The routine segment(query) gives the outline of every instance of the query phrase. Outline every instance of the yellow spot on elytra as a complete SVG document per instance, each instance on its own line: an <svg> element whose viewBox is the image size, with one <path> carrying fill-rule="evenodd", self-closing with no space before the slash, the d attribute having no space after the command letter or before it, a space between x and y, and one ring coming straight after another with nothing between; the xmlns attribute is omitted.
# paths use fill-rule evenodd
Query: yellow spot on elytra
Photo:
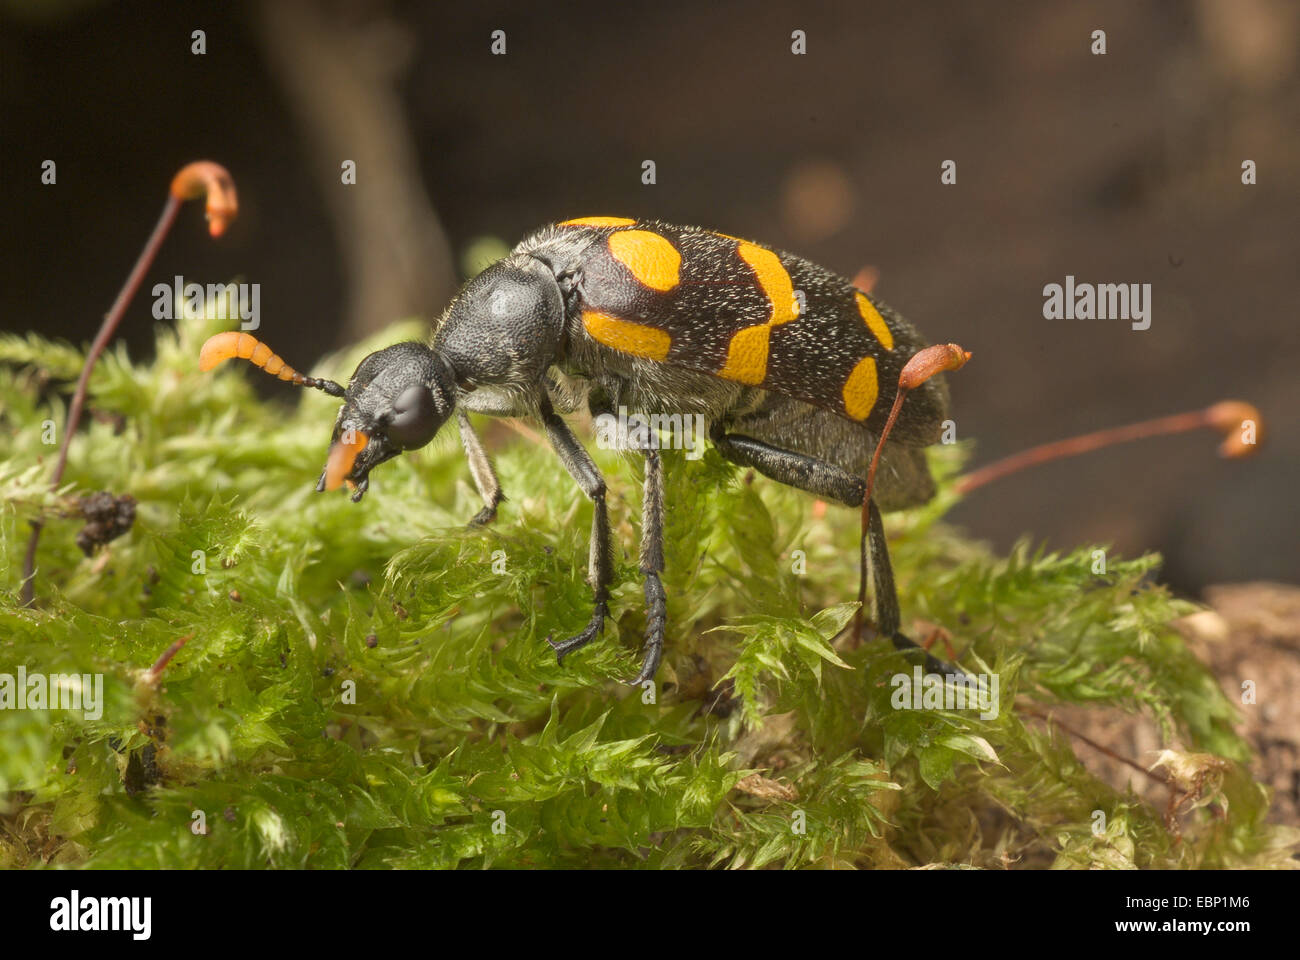
<svg viewBox="0 0 1300 960"><path fill-rule="evenodd" d="M609 238L609 248L612 255L627 267L639 282L652 289L663 292L673 289L680 281L681 255L669 240L658 234L643 230L628 230L614 233Z"/></svg>
<svg viewBox="0 0 1300 960"><path fill-rule="evenodd" d="M656 328L620 319L609 314L593 311L584 311L582 316L585 329L593 338L604 345L621 352L661 362L665 359L672 342L669 334Z"/></svg>
<svg viewBox="0 0 1300 960"><path fill-rule="evenodd" d="M772 311L767 325L774 326L793 320L797 316L791 278L774 252L742 240L737 249L738 255L748 263L755 272L760 286L770 302Z"/></svg>
<svg viewBox="0 0 1300 960"><path fill-rule="evenodd" d="M852 419L861 421L868 417L875 405L878 393L878 384L875 360L871 357L865 357L857 363L844 384L842 392L846 414Z"/></svg>
<svg viewBox="0 0 1300 960"><path fill-rule="evenodd" d="M637 222L633 219L614 217L595 216L573 219L562 222L560 226L579 226L602 227L631 226Z"/></svg>
<svg viewBox="0 0 1300 960"><path fill-rule="evenodd" d="M874 336L886 350L892 350L894 345L893 336L884 319L874 305L865 294L857 291L856 296L859 311L866 324Z"/></svg>
<svg viewBox="0 0 1300 960"><path fill-rule="evenodd" d="M733 336L728 346L728 354L726 363L718 375L722 378L753 386L761 383L765 377L767 359L769 351L770 328L766 323L742 329Z"/></svg>
<svg viewBox="0 0 1300 960"><path fill-rule="evenodd" d="M764 323L744 328L734 335L728 346L727 361L717 375L723 378L753 386L762 383L766 376L771 327L792 321L798 317L798 304L795 298L791 278L774 252L745 241L739 241L736 253L755 271L760 288L768 300L771 310L769 317Z"/></svg>

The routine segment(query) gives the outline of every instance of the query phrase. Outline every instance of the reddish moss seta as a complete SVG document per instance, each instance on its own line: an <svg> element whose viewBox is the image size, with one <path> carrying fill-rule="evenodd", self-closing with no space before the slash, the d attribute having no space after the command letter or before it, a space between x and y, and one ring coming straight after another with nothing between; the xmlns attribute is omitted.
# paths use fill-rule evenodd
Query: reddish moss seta
<svg viewBox="0 0 1300 960"><path fill-rule="evenodd" d="M900 373L898 387L890 413L879 438L869 467L862 507L861 528L864 541L868 535L871 507L875 478L881 454L887 439L896 422L907 394L938 373L960 369L973 355L956 344L950 343L923 348L910 358ZM859 599L860 605L855 617L854 636L860 643L866 599L867 566L865 554L861 559Z"/></svg>
<svg viewBox="0 0 1300 960"><path fill-rule="evenodd" d="M225 167L210 161L198 161L185 166L173 177L168 196L158 221L117 297L105 317L88 353L75 388L62 441L51 480L51 489L58 489L66 468L70 443L77 430L87 395L90 375L99 357L107 346L170 230L181 205L188 200L206 196L206 213L211 237L221 236L237 214L237 197L233 180ZM35 597L34 577L37 551L43 523L34 520L23 563L23 577L20 595L23 605L32 605Z"/></svg>
<svg viewBox="0 0 1300 960"><path fill-rule="evenodd" d="M1208 428L1219 432L1224 438L1218 449L1220 457L1236 459L1254 455L1263 441L1265 434L1262 416L1256 407L1244 401L1230 400L1219 402L1205 409L1166 416L1120 427L1110 428L1034 447L980 468L960 478L956 485L957 492L964 494L996 480L1032 466L1135 440Z"/></svg>

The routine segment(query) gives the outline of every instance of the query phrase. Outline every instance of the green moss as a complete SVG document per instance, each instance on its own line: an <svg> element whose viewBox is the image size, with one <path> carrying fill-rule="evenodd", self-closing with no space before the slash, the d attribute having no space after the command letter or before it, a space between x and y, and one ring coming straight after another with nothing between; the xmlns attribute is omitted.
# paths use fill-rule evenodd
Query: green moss
<svg viewBox="0 0 1300 960"><path fill-rule="evenodd" d="M1105 574L1094 574L1091 546L1060 557L1020 547L1002 559L941 524L964 450L933 451L943 493L925 509L889 519L905 615L948 627L969 663L1000 676L999 713L894 710L888 678L912 665L881 641L850 649L830 642L854 611L857 518L835 508L818 517L812 498L759 478L751 483L711 451L700 462L667 453L669 642L656 699L616 682L634 673L644 620L636 562L640 470L614 453L592 451L610 479L618 553L611 619L603 639L558 666L544 639L576 633L591 611L584 574L591 509L551 453L518 436L496 456L509 499L492 529L465 529L479 505L452 435L380 469L363 503L313 492L337 402L311 391L259 403L246 368L199 375L195 358L214 321L189 318L160 333L156 363L136 366L117 349L94 372L90 408L123 417L94 419L72 446L65 495L107 489L139 500L136 527L94 559L81 556L66 498L48 491L47 419L62 427L65 396L81 354L38 337L0 338L0 424L7 440L0 477L0 669L104 675L103 716L74 711L0 710L0 866L54 862L103 866L897 866L931 864L1181 867L1276 863L1290 855L1286 837L1264 823L1267 795L1244 771L1249 750L1233 732L1234 709L1167 623L1190 609L1149 580L1157 559L1109 560ZM1078 702L1148 713L1169 741L1224 761L1213 788L1220 807L1186 814L1177 843L1157 812L1091 777L1067 744L1015 709ZM28 520L44 518L35 609L17 606ZM419 331L408 323L325 362L318 373L342 379L364 353ZM161 652L186 638L156 687L142 678Z"/></svg>

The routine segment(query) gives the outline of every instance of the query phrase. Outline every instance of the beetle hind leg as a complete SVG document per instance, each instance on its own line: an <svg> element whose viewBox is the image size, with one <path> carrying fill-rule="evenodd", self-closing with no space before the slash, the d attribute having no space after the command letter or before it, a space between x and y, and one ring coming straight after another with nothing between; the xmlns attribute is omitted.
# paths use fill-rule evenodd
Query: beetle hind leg
<svg viewBox="0 0 1300 960"><path fill-rule="evenodd" d="M835 464L800 453L779 448L748 436L727 433L716 424L711 433L711 439L720 454L732 462L752 468L779 482L852 507L861 507L866 489L865 480ZM899 604L879 509L873 499L869 507L870 519L868 535L861 540L861 575L859 600L867 610L867 580L870 575L874 605L873 615L879 632L890 639L895 648L905 652L918 651L924 655L927 671L963 677L961 669L939 661L901 632Z"/></svg>
<svg viewBox="0 0 1300 960"><path fill-rule="evenodd" d="M900 627L900 611L880 512L873 498L869 505L869 532L862 545L863 580L860 590L860 600L865 603L865 584L867 570L871 574L875 604L874 613L877 629L890 639L895 648L905 653L914 652L923 655L925 668L928 672L959 677L965 676L964 671L954 665L938 660L923 647L902 633Z"/></svg>

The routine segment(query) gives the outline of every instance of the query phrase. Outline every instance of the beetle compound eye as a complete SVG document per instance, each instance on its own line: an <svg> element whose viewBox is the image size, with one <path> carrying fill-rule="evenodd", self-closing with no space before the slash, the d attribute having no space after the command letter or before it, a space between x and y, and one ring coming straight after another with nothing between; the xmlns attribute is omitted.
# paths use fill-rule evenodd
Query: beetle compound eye
<svg viewBox="0 0 1300 960"><path fill-rule="evenodd" d="M393 416L385 426L385 431L391 443L404 449L414 449L424 446L432 440L443 420L439 415L430 389L423 385L415 385L405 390L393 405Z"/></svg>

